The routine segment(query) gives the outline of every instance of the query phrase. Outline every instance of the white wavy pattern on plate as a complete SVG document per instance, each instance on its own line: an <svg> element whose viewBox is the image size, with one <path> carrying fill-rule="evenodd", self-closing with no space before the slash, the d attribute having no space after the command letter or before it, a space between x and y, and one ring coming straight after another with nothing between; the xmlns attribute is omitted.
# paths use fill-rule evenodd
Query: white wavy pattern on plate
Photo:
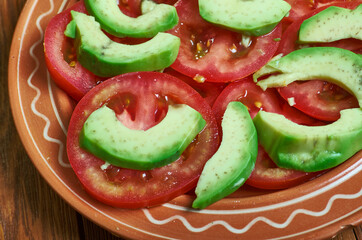
<svg viewBox="0 0 362 240"><path fill-rule="evenodd" d="M38 58L34 52L34 49L40 45L43 41L44 31L40 25L40 21L45 17L51 14L54 9L54 5L53 1L50 1L50 9L39 16L36 21L36 26L41 36L39 40L34 43L31 47L29 51L30 56L32 57L35 63L35 67L27 79L27 83L29 87L36 91L36 95L31 103L31 109L34 114L44 120L46 124L43 129L43 135L44 139L52 143L55 143L59 145L58 154L58 161L61 166L69 168L71 164L63 162L64 143L60 140L49 136L49 130L51 123L50 119L45 115L41 113L37 110L36 105L41 95L40 89L33 84L32 80L37 71L39 70L40 62ZM58 118L59 114L56 107L54 105L54 100L52 99L53 95L51 93L51 89L48 87L50 94L52 104L60 126L64 126L62 122L59 122L61 118Z"/></svg>
<svg viewBox="0 0 362 240"><path fill-rule="evenodd" d="M193 212L197 212L201 214L226 215L245 214L262 212L276 209L281 208L302 202L313 198L333 189L347 181L351 178L361 173L362 171L362 159L360 159L351 167L353 168L351 171L326 185L322 187L308 193L292 199L274 204L270 204L263 206L251 208L247 208L227 210L218 210L208 209L198 210L191 208L168 203L163 204L163 206L172 209L182 211Z"/></svg>
<svg viewBox="0 0 362 240"><path fill-rule="evenodd" d="M214 221L207 224L202 227L193 227L184 216L176 215L162 220L158 220L154 218L148 209L143 209L144 214L151 223L158 225L163 225L171 222L177 220L181 221L184 226L191 232L202 232L216 225L222 225L229 231L236 234L242 234L248 231L258 222L263 222L274 228L285 228L290 225L297 214L303 214L314 217L320 217L326 215L331 209L334 202L338 199L342 199L347 200L356 199L362 196L362 188L360 191L354 194L337 194L331 197L323 210L314 212L306 209L298 209L293 211L283 223L278 223L262 216L256 217L245 226L242 228L237 228L233 227L225 221L221 220ZM34 69L27 80L29 87L36 91L36 95L31 103L31 109L35 115L43 119L46 123L43 129L43 136L48 142L59 144L58 159L59 164L64 167L70 167L69 163L64 163L63 158L64 144L61 140L50 137L48 133L51 123L49 118L37 110L36 105L40 97L41 93L40 89L33 84L32 80L34 76L39 69L40 61L34 53L34 49L42 43L44 32L40 25L40 21L45 17L52 13L54 9L54 4L53 0L50 0L51 8L46 12L40 15L39 16L36 21L36 25L41 35L40 39L31 46L29 52L36 65ZM50 84L50 78L47 74L49 95L57 120L65 135L67 134L63 124L60 119L58 110L54 102L52 91ZM331 222L324 225L326 226L355 213L361 210L361 207ZM294 234L291 236L295 236L316 230L316 228L299 233ZM63 1L58 13L62 10L66 4L67 1Z"/></svg>
<svg viewBox="0 0 362 240"><path fill-rule="evenodd" d="M154 224L162 225L178 220L191 232L202 232L216 225L220 225L224 227L229 231L236 234L241 234L245 233L251 229L257 222L263 222L274 228L279 228L279 229L288 227L292 222L295 217L299 214L302 214L314 217L320 217L325 215L330 212L331 209L334 202L339 199L347 200L351 200L356 199L362 196L362 187L357 193L353 194L337 194L332 196L328 201L324 209L320 211L313 211L305 209L298 209L294 210L284 222L280 223L274 221L262 216L257 217L252 220L245 226L241 228L236 228L232 226L223 220L216 220L209 223L201 227L194 227L185 217L178 215L174 215L162 220L158 220L153 217L151 213L148 209L142 209L144 213L148 220ZM358 211L362 209L362 205L361 207L354 210L353 213Z"/></svg>

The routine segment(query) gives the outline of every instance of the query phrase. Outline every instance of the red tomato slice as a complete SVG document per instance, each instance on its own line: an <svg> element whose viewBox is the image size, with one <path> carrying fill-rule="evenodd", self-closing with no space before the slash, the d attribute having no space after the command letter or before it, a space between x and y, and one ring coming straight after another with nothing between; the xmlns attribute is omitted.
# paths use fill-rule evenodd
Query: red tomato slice
<svg viewBox="0 0 362 240"><path fill-rule="evenodd" d="M284 99L293 98L295 103L294 107L311 116L318 119L325 121L334 121L340 118L340 111L344 109L351 108L359 107L358 101L355 97L336 85L323 81L313 80L311 81L300 81L294 82L290 84L286 87L280 88L278 90L280 94Z"/></svg>
<svg viewBox="0 0 362 240"><path fill-rule="evenodd" d="M225 87L227 85L223 83L213 83L209 82L201 83L197 82L193 79L176 71L171 68L168 68L164 70L164 73L166 73L176 77L184 81L185 82L197 91L208 103L211 107L213 105L216 99Z"/></svg>
<svg viewBox="0 0 362 240"><path fill-rule="evenodd" d="M290 109L285 107L286 103L278 94L275 89L268 89L264 91L253 82L251 77L239 81L231 83L226 87L216 100L212 108L219 126L221 125L222 117L226 109L228 103L232 101L239 101L246 105L252 118L261 110L283 114L286 113L286 117L293 121L304 124L313 123L313 119L302 114L297 114ZM296 185L311 177L313 174L300 172L288 169L278 168L266 154L263 148L260 145L258 151L258 156L255 167L247 183L252 186L265 189L280 189Z"/></svg>
<svg viewBox="0 0 362 240"><path fill-rule="evenodd" d="M308 115L307 115L301 111L294 107L290 106L288 102L286 100L285 102L282 106L282 114L288 119L296 123L301 125L312 126L320 126L328 124L329 122L319 120Z"/></svg>
<svg viewBox="0 0 362 240"><path fill-rule="evenodd" d="M184 82L170 75L156 72L140 72L121 75L105 81L93 89L83 97L74 110L69 126L67 141L67 151L70 163L87 192L95 198L102 202L116 207L129 208L139 208L157 205L167 201L194 188L205 163L214 153L218 146L218 128L210 107L198 93ZM79 134L85 121L90 114L105 103L114 110L119 118L127 124L134 121L133 127L140 129L146 129L154 125L161 120L167 110L167 105L175 103L185 103L201 113L207 124L204 130L198 135L193 143L189 146L178 160L166 166L147 171L132 170L109 166L104 170L100 169L104 162L79 147Z"/></svg>
<svg viewBox="0 0 362 240"><path fill-rule="evenodd" d="M287 2L291 5L291 9L288 16L284 19L292 22L296 20L300 17L308 13L317 8L317 5L316 0L284 0Z"/></svg>
<svg viewBox="0 0 362 240"><path fill-rule="evenodd" d="M358 107L358 103L355 97L336 85L323 81L312 80L314 81L294 82L283 88L279 88L279 92L284 99L286 99L294 97L295 103L294 107L315 118L325 121L336 121L340 116L340 111L344 109ZM357 39L347 39L329 43L320 43L304 45L298 43L298 34L300 26L304 20L312 16L325 9L331 5L326 5L315 10L303 16L291 24L282 35L282 39L279 46L278 53L288 54L293 51L307 46L311 47L318 46L326 46L339 47L359 53L362 51L362 41ZM353 2L335 2L332 5L352 9L361 4L361 1L357 1Z"/></svg>
<svg viewBox="0 0 362 240"><path fill-rule="evenodd" d="M253 171L245 183L251 186L262 189L283 189L292 187L301 184L322 173L318 172L308 173L294 170L290 169L279 168L270 158L261 145L258 145L258 154L254 170Z"/></svg>
<svg viewBox="0 0 362 240"><path fill-rule="evenodd" d="M362 3L362 1L356 1L352 2L336 2L332 4L321 7L300 17L296 20L290 25L288 27L283 34L281 38L280 44L278 48L277 53L283 53L284 55L301 48L310 47L322 46L335 47L343 48L357 53L362 53L362 41L357 39L346 39L333 42L329 43L316 43L300 44L298 41L299 35L298 37L300 27L304 20L309 18L314 15L327 8L330 6L337 6L345 8L353 9Z"/></svg>
<svg viewBox="0 0 362 240"><path fill-rule="evenodd" d="M228 82L248 76L263 66L272 57L276 50L279 43L276 39L280 38L282 28L278 25L270 34L255 38L255 37L248 39L251 41L245 41L240 33L233 32L220 28L205 21L199 14L198 1L190 0L180 0L175 4L179 17L179 24L169 32L181 38L181 44L178 57L171 67L189 77L212 82Z"/></svg>
<svg viewBox="0 0 362 240"><path fill-rule="evenodd" d="M119 3L119 7L123 13L131 17L136 17L140 15L141 15L141 7L140 9L141 0L120 0Z"/></svg>
<svg viewBox="0 0 362 240"><path fill-rule="evenodd" d="M161 3L166 4L173 5L179 0L155 0L155 2L160 4Z"/></svg>
<svg viewBox="0 0 362 240"><path fill-rule="evenodd" d="M334 4L338 4L342 2L352 2L356 0L303 0L284 0L287 2L291 5L291 9L288 15L288 16L285 17L284 21L294 22L304 15L308 14L316 9L317 9L326 5Z"/></svg>
<svg viewBox="0 0 362 240"><path fill-rule="evenodd" d="M76 53L74 46L74 40L67 37L64 34L67 24L71 21L70 11L73 10L84 13L87 13L86 8L82 0L68 9L54 16L49 22L46 29L44 37L44 41L45 61L50 74L55 83L66 92L74 99L78 101L92 88L104 80L105 79L95 75L83 67L81 65L77 60ZM132 17L136 16L132 9L128 5L127 1L125 2L120 2L119 7L122 12ZM144 42L146 39L136 39L136 40L128 38L120 39L110 36L112 40L124 43L133 44Z"/></svg>
<svg viewBox="0 0 362 240"><path fill-rule="evenodd" d="M217 120L217 122L221 122L222 117L224 113L229 102L233 101L237 101L241 102L248 107L250 114L252 118L261 110L272 112L280 113L283 111L281 109L282 103L276 89L270 88L264 91L258 86L254 83L251 76L248 77L240 80L229 84L221 93L216 100L212 108Z"/></svg>
<svg viewBox="0 0 362 240"><path fill-rule="evenodd" d="M70 8L58 14L51 19L45 31L44 40L45 61L50 74L55 83L77 101L81 99L83 95L100 82L102 79L96 76L81 66L76 57L73 41L65 36L64 33L67 25L71 19L70 11L73 10L80 12L87 13L83 2L78 2Z"/></svg>

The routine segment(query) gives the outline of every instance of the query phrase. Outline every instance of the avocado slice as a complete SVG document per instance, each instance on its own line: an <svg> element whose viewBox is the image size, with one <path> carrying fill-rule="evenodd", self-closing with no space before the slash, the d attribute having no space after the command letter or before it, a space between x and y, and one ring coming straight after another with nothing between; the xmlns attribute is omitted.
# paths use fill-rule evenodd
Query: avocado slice
<svg viewBox="0 0 362 240"><path fill-rule="evenodd" d="M362 149L362 108L349 109L342 110L340 119L328 125L322 126L307 126L299 125L287 119L282 115L275 113L261 111L255 116L253 120L258 133L258 137L259 141L274 162L280 167L293 169L308 172L313 172L328 169L338 165L346 160Z"/></svg>
<svg viewBox="0 0 362 240"><path fill-rule="evenodd" d="M223 0L198 0L199 4L199 11L202 18L209 22L220 25L232 30L245 33L250 35L259 36L269 33L281 20L289 11L291 7L288 3L282 0L247 0L249 1L231 0L227 1L227 3Z"/></svg>
<svg viewBox="0 0 362 240"><path fill-rule="evenodd" d="M221 144L218 150L207 162L198 181L195 192L197 196L191 207L202 209L232 193L238 189L248 178L254 168L257 155L258 144L256 131L246 106L239 102L230 102L228 105L223 117L222 124L223 135Z"/></svg>
<svg viewBox="0 0 362 240"><path fill-rule="evenodd" d="M94 17L81 13L75 11L71 11L73 19L66 29L65 33L67 36L76 38L77 55L78 60L83 66L96 75L103 77L110 77L129 72L144 71L150 71L163 69L171 65L175 60L177 56L181 40L177 37L167 33L159 33L153 38L143 43L135 45L129 45L118 43L113 41L101 31L99 23L95 21Z"/></svg>
<svg viewBox="0 0 362 240"><path fill-rule="evenodd" d="M93 112L87 119L83 126L80 136L80 146L101 159L113 165L125 168L143 170L147 170L166 165L179 158L182 153L204 127L206 123L199 112L184 104L169 106L168 112L163 120L152 128L145 130L140 130L130 129L123 125L118 119L114 111L109 108L105 105Z"/></svg>
<svg viewBox="0 0 362 240"><path fill-rule="evenodd" d="M90 14L94 16L97 21L101 24L101 28L113 35L120 37L129 36L127 37L143 38L147 38L155 36L159 32L167 31L177 25L178 21L178 16L175 7L167 4L157 4L150 0L143 0L141 4L142 13L145 13L136 18L130 17L122 13L119 8L116 0L85 0L84 2L86 7Z"/></svg>
<svg viewBox="0 0 362 240"><path fill-rule="evenodd" d="M254 81L264 90L271 87L281 87L286 86L290 83L299 80L322 79L333 83L347 90L356 97L361 107L362 107L362 56L341 48L329 47L311 47L294 51L287 55L280 58L278 57L267 64L253 75ZM276 73L276 75L272 75L263 80L257 82L259 77Z"/></svg>
<svg viewBox="0 0 362 240"><path fill-rule="evenodd" d="M301 24L299 34L299 40L303 42L331 42L343 39L350 38L354 38L362 40L362 4L354 9L347 9L339 7L333 6L329 7L315 15L307 19Z"/></svg>

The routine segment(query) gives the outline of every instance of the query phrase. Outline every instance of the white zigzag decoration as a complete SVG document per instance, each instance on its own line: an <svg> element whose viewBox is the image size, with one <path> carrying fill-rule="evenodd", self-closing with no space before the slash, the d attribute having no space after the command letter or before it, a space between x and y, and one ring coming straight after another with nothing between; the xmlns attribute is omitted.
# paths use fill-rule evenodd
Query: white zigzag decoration
<svg viewBox="0 0 362 240"><path fill-rule="evenodd" d="M313 211L305 209L298 209L294 210L284 222L280 223L275 222L265 217L260 216L255 218L251 221L243 228L237 228L233 227L229 224L223 220L219 220L213 221L201 227L193 227L184 216L176 215L162 220L158 220L154 218L148 209L142 209L144 213L148 220L154 224L163 225L171 222L175 220L180 220L188 230L192 232L202 232L216 225L221 225L231 232L237 234L242 234L250 230L255 223L259 222L263 222L267 224L272 227L282 229L280 228L285 228L290 225L294 218L299 214L303 214L315 217L320 217L326 215L331 209L334 201L338 199L345 199L345 200L358 198L362 196L362 187L360 191L354 194L337 194L332 196L329 200L326 206L323 210L319 211ZM362 209L362 205L361 207L355 210L356 212Z"/></svg>

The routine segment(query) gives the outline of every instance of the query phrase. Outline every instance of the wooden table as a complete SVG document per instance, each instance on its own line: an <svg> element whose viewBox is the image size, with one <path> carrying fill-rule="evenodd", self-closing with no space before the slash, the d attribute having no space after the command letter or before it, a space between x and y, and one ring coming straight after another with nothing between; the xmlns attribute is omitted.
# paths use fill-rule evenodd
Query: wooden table
<svg viewBox="0 0 362 240"><path fill-rule="evenodd" d="M69 206L53 189L51 189L35 168L24 149L16 130L11 113L9 102L7 73L9 52L13 33L20 13L26 0L1 0L0 5L0 24L1 28L0 35L1 56L0 69L1 73L0 96L0 114L1 118L0 141L0 240L27 239L101 239L120 239L86 219ZM352 240L362 240L362 225L360 226L346 229L335 237L335 239Z"/></svg>

